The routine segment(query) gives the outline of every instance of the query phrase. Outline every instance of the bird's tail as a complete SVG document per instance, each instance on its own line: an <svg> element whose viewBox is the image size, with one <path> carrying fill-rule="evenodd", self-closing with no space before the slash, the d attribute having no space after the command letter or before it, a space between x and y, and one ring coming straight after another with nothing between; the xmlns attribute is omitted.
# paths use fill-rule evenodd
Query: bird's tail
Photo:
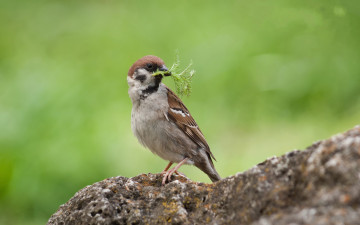
<svg viewBox="0 0 360 225"><path fill-rule="evenodd" d="M196 168L197 167L205 173L206 173L213 183L214 182L221 180L221 178L219 174L217 172L215 168L211 158L209 154L208 156L208 159L203 161L204 162L199 163L195 163Z"/></svg>
<svg viewBox="0 0 360 225"><path fill-rule="evenodd" d="M221 177L220 176L215 169L215 167L212 172L208 173L206 173L213 183L214 182L221 180Z"/></svg>

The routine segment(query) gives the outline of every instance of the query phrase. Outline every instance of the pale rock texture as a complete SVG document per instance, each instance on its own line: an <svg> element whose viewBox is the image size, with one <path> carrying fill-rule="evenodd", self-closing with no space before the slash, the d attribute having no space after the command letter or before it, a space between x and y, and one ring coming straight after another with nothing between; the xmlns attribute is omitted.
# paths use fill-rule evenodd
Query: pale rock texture
<svg viewBox="0 0 360 225"><path fill-rule="evenodd" d="M278 225L323 224L360 224L360 127L358 126L347 132L334 136L327 140L317 142L303 151L292 151L280 157L273 157L257 165L245 172L231 176L213 184L198 183L180 176L174 176L173 181L162 187L161 183L162 177L158 174L142 174L132 178L120 177L115 177L107 179L81 189L49 219L48 224L200 224L246 224L267 225L274 224Z"/></svg>

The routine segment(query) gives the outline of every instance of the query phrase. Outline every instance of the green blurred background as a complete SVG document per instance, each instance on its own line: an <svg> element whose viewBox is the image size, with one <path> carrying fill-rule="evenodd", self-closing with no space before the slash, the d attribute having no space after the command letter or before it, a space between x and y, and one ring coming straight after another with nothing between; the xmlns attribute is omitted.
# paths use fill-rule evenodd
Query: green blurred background
<svg viewBox="0 0 360 225"><path fill-rule="evenodd" d="M293 149L302 149L315 141L348 129L359 123L360 99L360 2L356 0L341 1L325 0L286 1L282 0L226 1L31 1L1 0L0 15L0 224L44 224L51 215L77 191L85 186L112 176L135 176L141 173L159 173L168 163L141 147L132 134L130 124L131 103L127 93L127 72L132 63L144 55L152 54L162 57L169 67L174 62L177 48L184 66L192 60L197 73L193 80L193 92L191 97L183 99L204 133L217 160L215 164L219 173L225 177L247 169L273 155L280 155ZM195 167L184 166L181 171L195 181L209 182L208 177ZM171 78L164 81L173 88Z"/></svg>

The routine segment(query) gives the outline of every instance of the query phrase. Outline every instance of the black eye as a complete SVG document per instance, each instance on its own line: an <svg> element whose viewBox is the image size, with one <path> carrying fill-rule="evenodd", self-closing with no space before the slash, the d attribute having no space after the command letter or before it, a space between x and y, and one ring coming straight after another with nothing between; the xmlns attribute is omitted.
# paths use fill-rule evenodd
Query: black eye
<svg viewBox="0 0 360 225"><path fill-rule="evenodd" d="M151 63L147 63L146 66L148 69L153 69L154 65Z"/></svg>

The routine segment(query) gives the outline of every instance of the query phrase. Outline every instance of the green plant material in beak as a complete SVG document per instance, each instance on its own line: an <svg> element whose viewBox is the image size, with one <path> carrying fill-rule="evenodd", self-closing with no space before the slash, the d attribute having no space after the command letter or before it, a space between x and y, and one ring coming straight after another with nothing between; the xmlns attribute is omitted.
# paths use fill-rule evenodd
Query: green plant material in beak
<svg viewBox="0 0 360 225"><path fill-rule="evenodd" d="M171 72L171 75L170 75L173 79L175 86L177 94L181 96L186 95L186 96L190 96L191 92L191 81L195 71L190 68L192 66L192 62L183 70L182 71L179 69L180 65L179 55L178 57L177 55L176 60L169 70L170 71L159 71L159 70L153 73L153 76L159 75L163 75L164 76L169 72Z"/></svg>

